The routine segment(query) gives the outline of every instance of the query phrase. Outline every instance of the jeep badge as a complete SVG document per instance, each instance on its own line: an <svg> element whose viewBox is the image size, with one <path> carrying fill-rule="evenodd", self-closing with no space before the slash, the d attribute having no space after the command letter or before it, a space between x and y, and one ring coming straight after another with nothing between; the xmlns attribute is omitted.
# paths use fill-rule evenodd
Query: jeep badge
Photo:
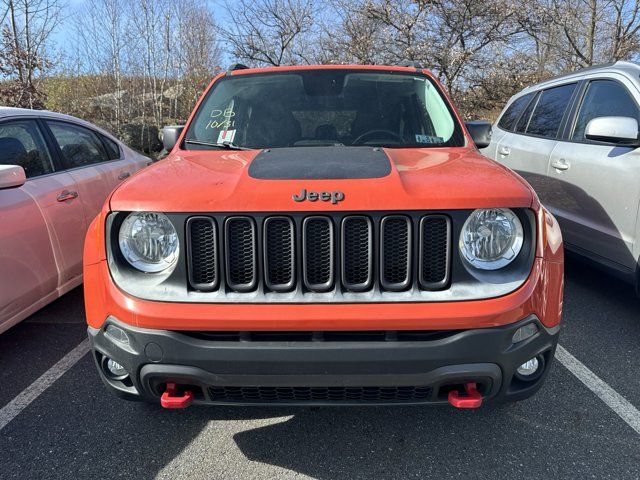
<svg viewBox="0 0 640 480"><path fill-rule="evenodd" d="M339 191L335 191L329 192L325 191L319 192L313 192L311 191L307 192L307 190L303 188L299 194L292 194L293 201L300 202L307 200L311 202L314 202L318 200L326 202L330 200L332 204L336 204L341 201L344 200L345 196L343 192Z"/></svg>

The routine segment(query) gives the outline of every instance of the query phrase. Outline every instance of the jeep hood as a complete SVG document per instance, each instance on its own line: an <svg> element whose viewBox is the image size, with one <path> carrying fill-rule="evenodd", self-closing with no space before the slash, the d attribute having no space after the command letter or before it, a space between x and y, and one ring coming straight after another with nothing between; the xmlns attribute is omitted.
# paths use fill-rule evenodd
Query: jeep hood
<svg viewBox="0 0 640 480"><path fill-rule="evenodd" d="M218 212L283 211L307 211L426 210L469 209L493 207L531 207L534 195L531 187L514 172L482 156L473 148L384 149L368 147L300 147L259 151L197 150L173 152L165 159L141 171L122 184L112 195L109 206L115 211ZM330 201L294 201L292 196L304 190L308 192L343 192L344 199L334 204Z"/></svg>

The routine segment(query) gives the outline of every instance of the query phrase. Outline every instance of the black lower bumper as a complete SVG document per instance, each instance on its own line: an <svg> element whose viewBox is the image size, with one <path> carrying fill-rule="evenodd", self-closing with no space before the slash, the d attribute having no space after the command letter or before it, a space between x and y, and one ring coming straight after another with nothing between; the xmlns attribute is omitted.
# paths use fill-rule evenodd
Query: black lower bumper
<svg viewBox="0 0 640 480"><path fill-rule="evenodd" d="M558 328L548 330L532 315L517 323L502 327L445 332L431 336L403 337L390 335L385 338L352 335L339 340L323 340L321 335L309 340L274 340L268 337L255 341L249 334L238 338L183 332L142 329L129 326L110 316L102 329L88 329L96 363L103 381L113 392L127 399L158 402L168 382L176 383L180 389L193 391L196 403L223 404L349 405L354 404L445 404L450 390L461 390L464 383L475 382L485 401L520 400L535 394L547 376L558 339ZM517 367L536 356L540 364L540 370L528 380L516 374ZM517 328L533 322L538 328L537 334L517 343L512 342ZM129 375L125 378L110 375L105 365L109 357L125 368ZM109 325L116 326L126 334L126 342L120 332L106 333Z"/></svg>

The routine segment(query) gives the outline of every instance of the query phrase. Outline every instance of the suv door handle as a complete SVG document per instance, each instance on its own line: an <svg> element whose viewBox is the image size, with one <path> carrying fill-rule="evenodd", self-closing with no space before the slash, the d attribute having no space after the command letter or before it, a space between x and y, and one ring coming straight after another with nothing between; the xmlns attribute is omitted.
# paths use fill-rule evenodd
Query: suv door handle
<svg viewBox="0 0 640 480"><path fill-rule="evenodd" d="M64 191L60 193L57 197L57 201L59 202L63 202L68 200L72 200L78 197L78 192L74 191L72 191L64 190Z"/></svg>
<svg viewBox="0 0 640 480"><path fill-rule="evenodd" d="M510 155L510 148L506 147L500 147L499 152L497 152L501 155L506 156Z"/></svg>
<svg viewBox="0 0 640 480"><path fill-rule="evenodd" d="M118 177L119 180L123 180L129 177L132 174L128 171L127 171L119 174Z"/></svg>
<svg viewBox="0 0 640 480"><path fill-rule="evenodd" d="M561 159L554 161L551 163L552 167L556 169L557 170L564 171L569 170L570 166L566 161L565 159Z"/></svg>

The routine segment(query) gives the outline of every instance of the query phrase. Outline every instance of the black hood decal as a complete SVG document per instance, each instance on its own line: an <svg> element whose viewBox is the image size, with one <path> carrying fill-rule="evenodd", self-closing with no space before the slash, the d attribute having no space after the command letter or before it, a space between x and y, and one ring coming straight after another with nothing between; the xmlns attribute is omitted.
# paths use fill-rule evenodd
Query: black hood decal
<svg viewBox="0 0 640 480"><path fill-rule="evenodd" d="M379 178L389 175L391 171L391 164L389 159L382 149L370 147L353 147L330 146L326 147L299 147L264 150L257 155L251 163L248 172L250 177L258 179L291 180L358 179Z"/></svg>

